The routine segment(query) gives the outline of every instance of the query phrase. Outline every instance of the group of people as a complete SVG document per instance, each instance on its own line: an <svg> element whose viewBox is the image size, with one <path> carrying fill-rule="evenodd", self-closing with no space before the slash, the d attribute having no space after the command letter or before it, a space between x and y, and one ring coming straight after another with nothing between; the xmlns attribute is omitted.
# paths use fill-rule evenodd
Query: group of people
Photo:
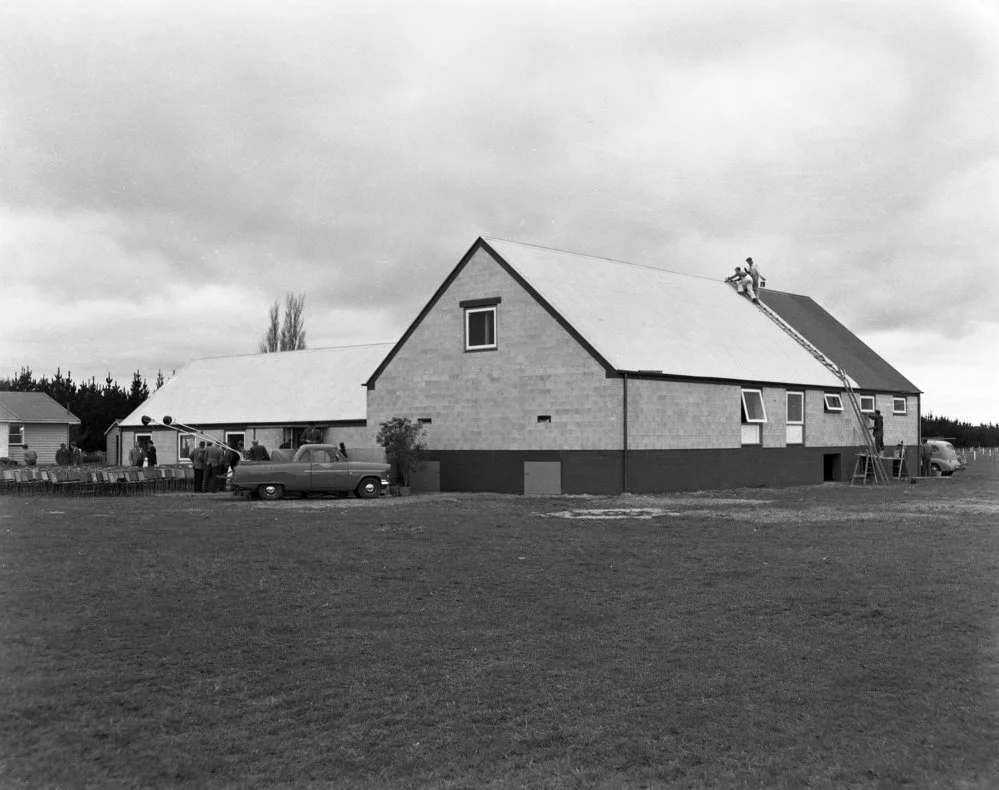
<svg viewBox="0 0 999 790"><path fill-rule="evenodd" d="M209 441L202 441L193 450L190 457L194 472L194 488L196 492L206 493L224 490L226 478L230 470L235 469L245 453L241 442L235 451L221 444ZM263 451L264 461L268 453L255 440L252 446ZM253 447L247 456L253 459Z"/></svg>
<svg viewBox="0 0 999 790"><path fill-rule="evenodd" d="M147 466L151 467L156 466L158 461L157 454L157 448L151 440L144 445L136 441L129 452L129 465L140 467Z"/></svg>
<svg viewBox="0 0 999 790"><path fill-rule="evenodd" d="M735 267L735 273L726 278L726 282L735 284L738 292L750 298L753 303L759 303L759 296L760 288L766 286L766 280L761 275L751 256L746 258L746 268L739 266Z"/></svg>
<svg viewBox="0 0 999 790"><path fill-rule="evenodd" d="M65 443L61 443L55 455L56 464L60 466L81 466L83 453L81 448L74 442L70 442L69 448Z"/></svg>

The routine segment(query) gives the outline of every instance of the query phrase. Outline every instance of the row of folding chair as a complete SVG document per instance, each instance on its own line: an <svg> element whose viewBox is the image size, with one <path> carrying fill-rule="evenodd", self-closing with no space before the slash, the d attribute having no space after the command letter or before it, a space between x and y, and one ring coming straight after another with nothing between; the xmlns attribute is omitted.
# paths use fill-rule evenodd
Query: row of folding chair
<svg viewBox="0 0 999 790"><path fill-rule="evenodd" d="M85 496L130 496L185 491L193 491L193 469L177 467L83 469L62 467L45 468L24 468L4 470L0 474L0 494L9 494L29 496L44 495Z"/></svg>

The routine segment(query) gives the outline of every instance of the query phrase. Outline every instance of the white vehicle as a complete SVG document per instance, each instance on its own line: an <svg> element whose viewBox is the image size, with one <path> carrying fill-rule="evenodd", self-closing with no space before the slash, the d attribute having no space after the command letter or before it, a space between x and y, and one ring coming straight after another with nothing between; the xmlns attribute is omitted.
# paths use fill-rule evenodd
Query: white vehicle
<svg viewBox="0 0 999 790"><path fill-rule="evenodd" d="M955 449L950 442L939 439L932 439L927 441L933 451L930 462L931 474L935 476L950 476L956 471L964 470L965 465Z"/></svg>

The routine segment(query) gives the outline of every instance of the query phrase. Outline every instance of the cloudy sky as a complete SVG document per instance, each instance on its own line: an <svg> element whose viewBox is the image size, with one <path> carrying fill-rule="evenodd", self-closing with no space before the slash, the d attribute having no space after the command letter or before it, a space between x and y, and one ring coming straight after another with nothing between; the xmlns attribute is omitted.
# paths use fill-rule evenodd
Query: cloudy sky
<svg viewBox="0 0 999 790"><path fill-rule="evenodd" d="M810 295L925 391L923 410L975 423L999 421L999 2L995 0L738 0L423 2L53 1L3 0L0 20L0 377L28 366L39 376L70 370L75 379L167 375L193 358L254 352L266 326L268 306L287 292L304 293L309 347L395 341L479 234L720 278L751 254L774 288Z"/></svg>

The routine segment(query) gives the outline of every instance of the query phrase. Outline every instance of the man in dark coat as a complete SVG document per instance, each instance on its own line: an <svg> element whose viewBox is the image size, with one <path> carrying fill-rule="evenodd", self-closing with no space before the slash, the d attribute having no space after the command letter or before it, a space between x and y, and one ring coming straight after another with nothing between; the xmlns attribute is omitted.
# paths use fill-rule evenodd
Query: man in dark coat
<svg viewBox="0 0 999 790"><path fill-rule="evenodd" d="M248 453L249 457L249 460L256 461L265 461L270 460L269 454L264 446L259 445L258 441L253 440Z"/></svg>
<svg viewBox="0 0 999 790"><path fill-rule="evenodd" d="M872 435L878 452L882 451L884 447L884 428L883 417L880 410L875 410L874 415L868 414L867 418L873 421Z"/></svg>
<svg viewBox="0 0 999 790"><path fill-rule="evenodd" d="M199 445L193 449L190 456L194 471L194 492L203 492L203 484L205 468L205 442L201 441Z"/></svg>
<svg viewBox="0 0 999 790"><path fill-rule="evenodd" d="M61 443L55 455L55 461L58 466L68 466L71 462L71 454L65 443Z"/></svg>

